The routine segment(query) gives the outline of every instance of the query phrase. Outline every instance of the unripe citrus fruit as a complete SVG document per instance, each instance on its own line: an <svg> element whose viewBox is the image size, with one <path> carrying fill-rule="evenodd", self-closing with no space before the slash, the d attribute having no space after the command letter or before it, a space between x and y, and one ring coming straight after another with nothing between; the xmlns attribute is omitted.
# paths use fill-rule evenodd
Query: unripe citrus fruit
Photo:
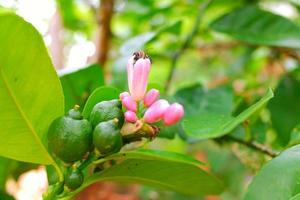
<svg viewBox="0 0 300 200"><path fill-rule="evenodd" d="M115 120L111 120L104 122L99 123L95 128L93 134L93 143L96 149L103 155L107 155L118 152L121 149L122 145L122 136L118 127L117 122L118 124L117 119L113 119Z"/></svg>
<svg viewBox="0 0 300 200"><path fill-rule="evenodd" d="M74 169L70 170L68 170L65 176L65 184L70 190L74 190L80 187L82 184L84 180L84 178L83 174L80 170Z"/></svg>
<svg viewBox="0 0 300 200"><path fill-rule="evenodd" d="M92 145L92 127L89 121L85 119L82 119L81 113L77 109L70 110L68 115L59 118L53 121L49 129L48 136L48 145L51 151L59 158L63 161L67 163L71 163L82 159L84 156L90 149Z"/></svg>
<svg viewBox="0 0 300 200"><path fill-rule="evenodd" d="M93 127L97 126L100 122L102 122L114 119L115 118L119 119L120 121L121 122L123 118L122 106L120 101L116 99L115 100L105 101L103 101L95 105L90 115L90 120L92 124Z"/></svg>

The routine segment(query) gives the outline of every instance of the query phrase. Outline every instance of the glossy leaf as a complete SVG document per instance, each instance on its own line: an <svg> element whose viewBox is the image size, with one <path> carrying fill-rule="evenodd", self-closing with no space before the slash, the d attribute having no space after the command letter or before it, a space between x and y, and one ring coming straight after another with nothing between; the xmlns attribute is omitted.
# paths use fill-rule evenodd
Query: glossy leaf
<svg viewBox="0 0 300 200"><path fill-rule="evenodd" d="M300 192L299 184L300 178L300 171L299 167L300 163L300 156L299 158L300 150L300 144L287 150L282 153L277 157L267 163L259 172L254 178L249 187L244 199L247 200L268 200L272 199L281 200L285 200L289 199L295 195Z"/></svg>
<svg viewBox="0 0 300 200"><path fill-rule="evenodd" d="M255 6L247 6L235 10L221 17L215 21L211 24L211 28L219 32L228 34L238 40L244 41L250 43L250 44L265 45L284 47L295 48L300 48L300 40L299 36L300 32L300 27L288 19L283 17L261 9Z"/></svg>
<svg viewBox="0 0 300 200"><path fill-rule="evenodd" d="M72 108L73 108L75 104L82 106L92 92L93 91L97 88L103 85L104 85L104 80L102 68L98 65L96 63L85 68L70 73L66 73L62 75L61 75L60 79L62 84L63 89L65 98L65 110L67 111Z"/></svg>
<svg viewBox="0 0 300 200"><path fill-rule="evenodd" d="M300 82L295 78L287 76L287 77L283 78L275 91L275 98L269 103L268 107L271 113L272 124L276 131L277 135L278 142L282 145L286 145L289 141L292 130L296 125L300 123Z"/></svg>
<svg viewBox="0 0 300 200"><path fill-rule="evenodd" d="M39 33L34 29L32 25L26 22L21 18L13 14L0 14L0 111L0 138L0 155L6 157L22 161L37 163L48 164L54 163L42 141L46 134L50 123L56 118L64 114L64 102L62 90L59 80L48 55L47 50Z"/></svg>
<svg viewBox="0 0 300 200"><path fill-rule="evenodd" d="M255 113L259 110L273 97L273 93L270 88L267 93L264 97L244 111L237 116L233 117L229 115L220 114L216 113L200 113L202 114L186 117L183 123L183 127L188 135L199 139L203 139L219 137L223 135L227 134L240 124L250 117L251 115Z"/></svg>
<svg viewBox="0 0 300 200"><path fill-rule="evenodd" d="M192 195L215 194L219 194L223 189L223 187L219 180L207 172L201 169L202 163L189 157L177 153L152 150L140 150L136 151L132 151L115 154L105 159L106 160L112 159L121 161L121 162L99 173L92 175L86 182L86 186L95 182L102 181L134 182L162 189L172 190L180 193Z"/></svg>
<svg viewBox="0 0 300 200"><path fill-rule="evenodd" d="M87 101L83 110L82 115L85 117L83 118L88 118L94 106L98 103L102 101L114 99L118 99L119 97L120 91L114 87L104 86L96 89L90 96Z"/></svg>

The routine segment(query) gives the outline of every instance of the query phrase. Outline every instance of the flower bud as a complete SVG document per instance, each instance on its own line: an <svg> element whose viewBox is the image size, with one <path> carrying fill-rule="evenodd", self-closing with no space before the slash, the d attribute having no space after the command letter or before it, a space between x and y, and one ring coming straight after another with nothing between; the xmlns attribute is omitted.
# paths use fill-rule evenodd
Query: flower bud
<svg viewBox="0 0 300 200"><path fill-rule="evenodd" d="M139 101L143 99L147 88L148 81L148 77L150 70L151 63L149 58L146 56L140 56L136 54L130 58L128 62L127 67L128 85L130 93L134 101Z"/></svg>
<svg viewBox="0 0 300 200"><path fill-rule="evenodd" d="M127 92L122 92L122 94L121 92L119 96L120 100L123 100L124 97L127 97L131 95Z"/></svg>
<svg viewBox="0 0 300 200"><path fill-rule="evenodd" d="M149 107L150 106L156 101L159 96L159 91L156 89L152 89L148 91L144 99L144 103L145 107Z"/></svg>
<svg viewBox="0 0 300 200"><path fill-rule="evenodd" d="M152 104L145 113L143 118L146 123L153 123L157 122L162 119L166 110L169 106L169 103L165 100L161 99L163 100L159 100Z"/></svg>
<svg viewBox="0 0 300 200"><path fill-rule="evenodd" d="M169 126L172 125L176 124L183 116L184 114L184 110L183 106L178 103L173 103L172 105L167 108L164 114L163 120L165 125Z"/></svg>
<svg viewBox="0 0 300 200"><path fill-rule="evenodd" d="M138 118L137 117L136 113L132 111L129 110L124 113L125 119L127 122L131 122L132 123L136 122Z"/></svg>
<svg viewBox="0 0 300 200"><path fill-rule="evenodd" d="M131 96L127 96L123 98L122 101L122 105L128 110L135 112L137 111L137 103L133 100Z"/></svg>

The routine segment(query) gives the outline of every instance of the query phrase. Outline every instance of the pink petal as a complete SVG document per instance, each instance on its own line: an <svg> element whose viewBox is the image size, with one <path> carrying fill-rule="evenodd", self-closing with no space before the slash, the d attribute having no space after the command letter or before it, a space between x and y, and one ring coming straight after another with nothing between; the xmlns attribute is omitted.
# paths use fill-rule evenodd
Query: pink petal
<svg viewBox="0 0 300 200"><path fill-rule="evenodd" d="M123 98L122 101L123 106L128 110L135 112L137 111L137 103L130 97L132 96L127 96Z"/></svg>
<svg viewBox="0 0 300 200"><path fill-rule="evenodd" d="M122 94L121 92L119 96L120 100L122 100L126 97L130 96L131 95L127 92L122 92Z"/></svg>
<svg viewBox="0 0 300 200"><path fill-rule="evenodd" d="M157 122L163 118L165 112L169 106L169 103L165 100L162 99L157 101L148 108L143 117L145 122L149 123L153 123Z"/></svg>
<svg viewBox="0 0 300 200"><path fill-rule="evenodd" d="M150 89L152 90L148 91L144 99L144 103L145 107L148 107L152 105L158 98L160 94L158 90L156 89Z"/></svg>
<svg viewBox="0 0 300 200"><path fill-rule="evenodd" d="M136 122L138 118L137 117L136 113L132 111L128 111L130 110L127 111L124 113L125 119L127 122L132 122L132 123Z"/></svg>
<svg viewBox="0 0 300 200"><path fill-rule="evenodd" d="M164 119L164 124L168 126L176 124L183 116L184 114L184 110L183 106L177 103L175 103L173 104L167 108L164 114L163 121Z"/></svg>
<svg viewBox="0 0 300 200"><path fill-rule="evenodd" d="M148 81L148 77L150 70L151 63L149 59L147 58L139 58L134 65L133 70L133 74L131 86L130 91L131 96L132 96L135 101L139 101L143 99L147 88Z"/></svg>

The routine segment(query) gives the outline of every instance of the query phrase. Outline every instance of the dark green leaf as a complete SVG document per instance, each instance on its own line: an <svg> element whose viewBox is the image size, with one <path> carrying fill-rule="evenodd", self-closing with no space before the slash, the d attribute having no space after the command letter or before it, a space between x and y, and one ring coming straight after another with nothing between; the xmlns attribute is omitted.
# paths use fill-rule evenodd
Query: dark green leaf
<svg viewBox="0 0 300 200"><path fill-rule="evenodd" d="M281 200L286 200L291 198L296 194L300 192L300 189L299 185L300 181L300 170L299 166L300 164L300 144L285 151L265 165L260 171L254 178L249 187L244 200L268 200L272 199Z"/></svg>
<svg viewBox="0 0 300 200"><path fill-rule="evenodd" d="M3 190L5 190L5 184L7 180L7 179L11 174L11 173L14 169L15 167L17 162L13 160L2 157L0 157L0 191Z"/></svg>
<svg viewBox="0 0 300 200"><path fill-rule="evenodd" d="M65 111L67 111L72 108L77 104L78 105L82 106L92 92L94 90L102 85L104 85L104 80L102 68L98 65L94 64L82 69L81 69L77 71L62 75L60 78L63 87L65 99Z"/></svg>
<svg viewBox="0 0 300 200"><path fill-rule="evenodd" d="M0 14L0 111L0 138L0 155L17 160L45 164L53 164L54 162L44 145L42 141L46 134L50 123L56 118L64 114L64 103L63 94L59 80L49 57L41 35L34 29L32 25L26 22L21 18L13 14Z"/></svg>
<svg viewBox="0 0 300 200"><path fill-rule="evenodd" d="M228 87L223 87L215 88L210 90L206 90L200 85L196 85L181 89L176 92L175 97L177 101L184 105L186 116L195 115L200 115L204 113L211 113L223 115L230 115L233 109L233 97L232 90Z"/></svg>
<svg viewBox="0 0 300 200"><path fill-rule="evenodd" d="M300 81L292 77L288 76L282 79L277 88L275 92L275 98L269 103L268 107L271 113L271 118L273 126L277 133L277 137L278 141L281 145L285 145L289 142L290 136L291 131L296 125L300 123Z"/></svg>
<svg viewBox="0 0 300 200"><path fill-rule="evenodd" d="M294 48L300 48L300 27L288 19L283 17L260 9L260 8L253 6L248 6L246 7L242 7L222 16L211 24L211 28L219 32L225 33L239 40L247 42L251 44L276 46Z"/></svg>
<svg viewBox="0 0 300 200"><path fill-rule="evenodd" d="M184 118L183 127L185 131L188 135L199 139L203 139L219 137L223 135L227 134L240 124L250 117L252 115L258 111L273 97L273 93L270 88L267 93L264 97L244 111L237 116L233 117L229 115L225 115L212 113L208 113L204 114L204 113L197 115Z"/></svg>

